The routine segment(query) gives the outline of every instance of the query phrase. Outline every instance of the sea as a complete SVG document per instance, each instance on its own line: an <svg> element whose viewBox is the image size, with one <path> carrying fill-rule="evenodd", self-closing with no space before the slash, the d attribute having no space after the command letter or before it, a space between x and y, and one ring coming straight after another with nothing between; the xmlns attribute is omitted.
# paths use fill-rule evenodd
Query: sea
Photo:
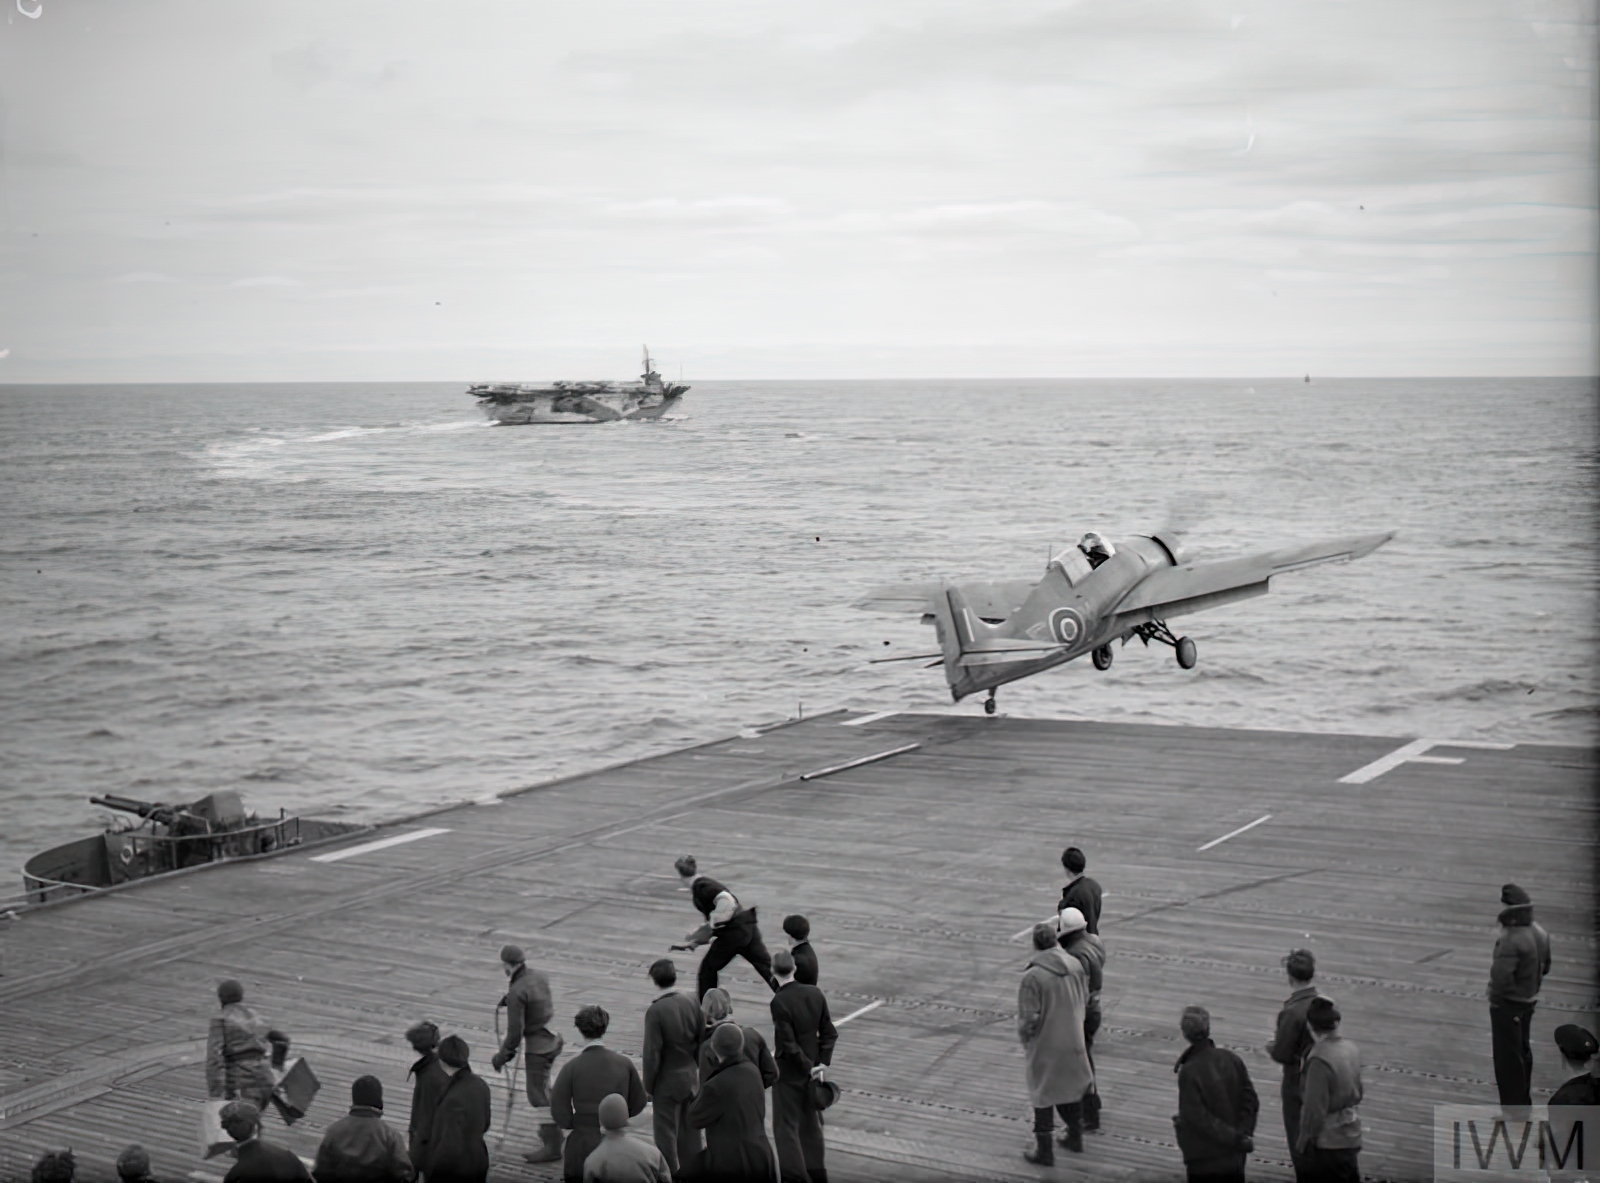
<svg viewBox="0 0 1600 1183"><path fill-rule="evenodd" d="M96 831L110 819L91 793L183 802L228 787L264 816L282 809L362 820L391 819L834 709L982 714L980 698L952 704L941 671L902 658L938 648L916 615L880 615L854 606L873 587L908 580L1037 577L1051 553L1092 529L1113 537L1167 530L1203 561L1340 535L1396 530L1396 539L1361 561L1278 576L1272 594L1173 622L1198 644L1198 668L1180 670L1169 647L1128 644L1104 674L1082 660L1000 689L1001 715L1591 746L1597 734L1597 391L1594 379L795 381L698 383L666 421L572 426L492 427L457 383L0 386L0 897L19 893L21 864L38 850Z"/></svg>

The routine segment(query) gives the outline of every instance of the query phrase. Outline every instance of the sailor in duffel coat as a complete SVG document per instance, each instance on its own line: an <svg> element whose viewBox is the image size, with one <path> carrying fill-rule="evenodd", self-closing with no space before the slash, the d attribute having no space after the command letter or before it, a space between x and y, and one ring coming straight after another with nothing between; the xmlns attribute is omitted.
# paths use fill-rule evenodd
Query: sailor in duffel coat
<svg viewBox="0 0 1600 1183"><path fill-rule="evenodd" d="M691 950L710 940L711 946L702 960L698 975L698 998L718 985L718 972L737 956L743 956L775 993L778 987L772 975L772 959L760 935L755 908L743 908L731 891L715 880L698 872L697 863L692 855L676 860L675 866L685 885L690 889L695 907L705 919L705 923L686 937L687 944L673 947Z"/></svg>
<svg viewBox="0 0 1600 1183"><path fill-rule="evenodd" d="M584 1160L602 1141L598 1106L609 1094L618 1094L625 1098L630 1119L642 1112L646 1104L646 1094L639 1074L628 1058L603 1046L603 1038L609 1025L609 1014L599 1005L584 1006L575 1017L574 1024L585 1041L585 1048L561 1068L550 1095L553 1120L568 1133L564 1144L563 1175L564 1183L582 1183Z"/></svg>
<svg viewBox="0 0 1600 1183"><path fill-rule="evenodd" d="M661 993L649 1006L645 1015L642 1082L653 1109L653 1135L656 1146L674 1174L700 1150L700 1135L687 1121L687 1111L699 1085L698 1055L705 1030L700 1008L689 996L672 989L678 979L673 961L662 958L650 966L649 975Z"/></svg>
<svg viewBox="0 0 1600 1183"><path fill-rule="evenodd" d="M1089 990L1088 973L1078 959L1059 948L1055 923L1036 924L1033 934L1034 951L1018 988L1017 1031L1025 1053L1027 1083L1034 1114L1035 1150L1023 1154L1029 1161L1041 1165L1053 1165L1053 1111L1059 1111L1068 1127L1061 1144L1071 1151L1082 1151L1081 1100L1095 1079L1087 1057L1083 1025Z"/></svg>

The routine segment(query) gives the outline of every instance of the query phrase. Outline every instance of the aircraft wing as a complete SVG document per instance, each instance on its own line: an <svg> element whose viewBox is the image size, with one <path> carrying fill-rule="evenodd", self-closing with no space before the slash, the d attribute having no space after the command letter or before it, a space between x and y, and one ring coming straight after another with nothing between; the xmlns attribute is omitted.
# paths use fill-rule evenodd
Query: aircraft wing
<svg viewBox="0 0 1600 1183"><path fill-rule="evenodd" d="M1395 536L1390 532L1321 541L1241 558L1157 569L1135 585L1113 611L1119 616L1140 612L1155 619L1189 612L1264 593L1271 577L1313 566L1363 557Z"/></svg>
<svg viewBox="0 0 1600 1183"><path fill-rule="evenodd" d="M1004 620L1025 601L1037 581L1024 579L1005 581L988 581L959 584L959 590L969 606L981 618ZM940 581L883 586L875 589L854 603L857 608L874 611L931 613L948 586Z"/></svg>

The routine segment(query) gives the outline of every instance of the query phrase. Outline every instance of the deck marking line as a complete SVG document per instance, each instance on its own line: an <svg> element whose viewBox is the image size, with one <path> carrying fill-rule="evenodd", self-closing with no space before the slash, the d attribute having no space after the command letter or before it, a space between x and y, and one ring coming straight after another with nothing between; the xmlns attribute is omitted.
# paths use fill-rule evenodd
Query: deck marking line
<svg viewBox="0 0 1600 1183"><path fill-rule="evenodd" d="M883 1000L879 999L869 1003L846 1016L836 1021L834 1025L838 1026L851 1021L883 1005Z"/></svg>
<svg viewBox="0 0 1600 1183"><path fill-rule="evenodd" d="M1411 758L1409 762L1414 763L1449 765L1458 765L1463 763L1465 758L1429 755L1419 755Z"/></svg>
<svg viewBox="0 0 1600 1183"><path fill-rule="evenodd" d="M427 828L312 857L310 861L325 863L335 862L351 857L407 843L440 834L452 832L447 828Z"/></svg>
<svg viewBox="0 0 1600 1183"><path fill-rule="evenodd" d="M1340 784L1365 784L1406 762L1440 763L1452 758L1440 758L1420 759L1432 748L1438 746L1488 750L1510 750L1517 745L1487 741L1454 741L1446 739L1418 738L1380 758L1338 779Z"/></svg>
<svg viewBox="0 0 1600 1183"><path fill-rule="evenodd" d="M898 710L885 710L841 722L840 726L859 726L898 715Z"/></svg>
<svg viewBox="0 0 1600 1183"><path fill-rule="evenodd" d="M1254 820L1197 848L1197 852L1202 852L1210 849L1263 823L1271 818L1272 814L1266 814Z"/></svg>
<svg viewBox="0 0 1600 1183"><path fill-rule="evenodd" d="M799 781L805 781L815 779L876 762L919 749L921 743L910 743L899 747L863 757L840 764L800 774Z"/></svg>

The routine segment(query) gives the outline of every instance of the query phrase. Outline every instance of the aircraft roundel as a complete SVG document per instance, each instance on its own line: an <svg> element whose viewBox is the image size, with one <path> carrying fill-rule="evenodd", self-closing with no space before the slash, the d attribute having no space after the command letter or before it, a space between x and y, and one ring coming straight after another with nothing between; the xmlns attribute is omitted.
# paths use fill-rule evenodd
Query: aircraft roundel
<svg viewBox="0 0 1600 1183"><path fill-rule="evenodd" d="M1077 643L1083 634L1083 622L1081 616L1072 608L1062 607L1054 610L1050 618L1051 631L1056 640L1063 644L1070 645Z"/></svg>

